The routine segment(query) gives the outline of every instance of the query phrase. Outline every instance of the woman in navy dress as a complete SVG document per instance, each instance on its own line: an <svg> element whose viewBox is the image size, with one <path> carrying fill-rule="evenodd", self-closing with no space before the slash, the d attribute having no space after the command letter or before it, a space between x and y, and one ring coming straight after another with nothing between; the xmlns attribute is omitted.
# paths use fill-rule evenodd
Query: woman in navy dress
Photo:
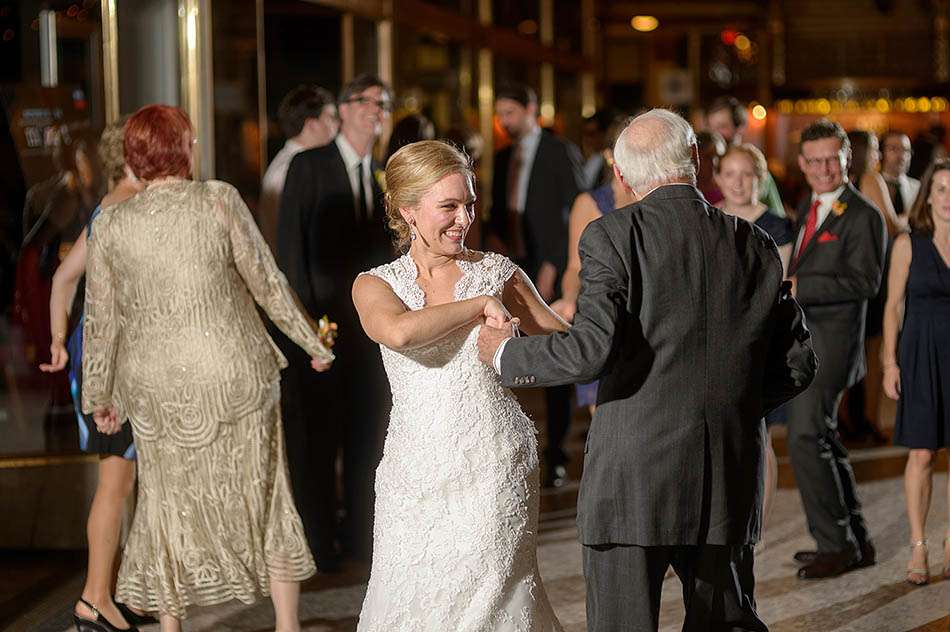
<svg viewBox="0 0 950 632"><path fill-rule="evenodd" d="M572 322L577 306L577 300L580 289L580 266L579 243L581 235L591 222L617 209L632 204L635 200L629 192L624 190L623 186L616 177L611 177L609 181L589 191L578 195L570 211L569 224L568 262L562 281L562 297L551 304L551 308L568 322ZM607 130L604 154L606 165L613 170L613 146L619 134L629 121L629 117L618 117ZM597 402L597 381L576 386L577 406L588 408L592 415Z"/></svg>
<svg viewBox="0 0 950 632"><path fill-rule="evenodd" d="M751 144L731 145L715 166L715 180L724 197L719 206L724 212L736 216L756 225L770 235L776 243L784 270L787 271L792 249L794 234L790 221L773 212L759 200L761 187L768 174L766 159L760 150ZM763 522L767 519L777 486L777 460L770 440L766 445L765 489L763 503ZM767 424L771 426L784 421L784 407L780 407L766 417Z"/></svg>
<svg viewBox="0 0 950 632"><path fill-rule="evenodd" d="M83 620L95 622L104 630L127 630L135 628L128 625L146 621L125 608L121 609L113 602L111 588L114 577L114 562L118 547L125 502L133 487L135 476L135 450L130 423L125 423L119 433L108 435L99 432L90 415L84 415L80 408L81 386L82 318L67 343L68 312L86 267L87 240L92 238L92 225L101 208L117 204L129 198L141 189L140 184L126 176L123 153L122 120L104 129L97 151L105 174L109 178L111 189L91 215L86 228L57 269L52 281L50 300L50 319L52 339L50 363L41 365L40 370L51 373L63 370L69 363L69 379L78 425L80 450L99 456L97 487L87 520L88 554L87 577L81 596L75 607L75 615Z"/></svg>
<svg viewBox="0 0 950 632"><path fill-rule="evenodd" d="M922 183L921 190L909 215L911 234L900 234L895 241L891 254L881 359L884 369L883 388L889 397L898 401L895 443L910 448L905 471L905 487L911 544L911 557L905 581L917 585L929 582L929 571L925 527L932 489L933 464L938 451L950 446L950 159L941 159L934 164ZM943 541L943 577L950 580L950 533ZM905 315L901 326L901 310Z"/></svg>

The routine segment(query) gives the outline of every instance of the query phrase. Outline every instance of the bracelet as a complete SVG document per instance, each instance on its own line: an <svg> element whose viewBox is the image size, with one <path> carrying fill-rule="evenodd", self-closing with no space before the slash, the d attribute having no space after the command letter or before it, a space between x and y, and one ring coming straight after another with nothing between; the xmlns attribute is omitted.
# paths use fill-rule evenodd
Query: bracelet
<svg viewBox="0 0 950 632"><path fill-rule="evenodd" d="M886 370L892 368L899 368L898 364L895 362L891 362L889 363L883 363L882 366L882 370Z"/></svg>
<svg viewBox="0 0 950 632"><path fill-rule="evenodd" d="M57 332L53 337L53 341L61 343L65 343L66 339L65 333L61 332Z"/></svg>

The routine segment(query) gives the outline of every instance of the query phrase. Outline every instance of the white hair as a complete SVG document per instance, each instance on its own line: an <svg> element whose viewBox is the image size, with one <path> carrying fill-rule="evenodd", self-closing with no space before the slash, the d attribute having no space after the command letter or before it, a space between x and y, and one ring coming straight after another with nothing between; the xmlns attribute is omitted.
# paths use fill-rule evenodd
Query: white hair
<svg viewBox="0 0 950 632"><path fill-rule="evenodd" d="M696 167L694 162L695 132L687 121L673 111L657 108L635 117L619 136L614 147L614 160L626 183L630 188L642 194L659 185L672 181L686 179L696 184Z"/></svg>

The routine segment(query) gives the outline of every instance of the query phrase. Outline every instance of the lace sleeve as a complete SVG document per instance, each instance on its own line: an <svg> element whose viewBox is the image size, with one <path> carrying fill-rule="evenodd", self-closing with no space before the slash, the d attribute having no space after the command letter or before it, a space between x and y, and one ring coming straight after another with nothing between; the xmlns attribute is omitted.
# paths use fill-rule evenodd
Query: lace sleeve
<svg viewBox="0 0 950 632"><path fill-rule="evenodd" d="M500 292L503 291L505 285L520 268L506 256L496 253L485 253L485 268L491 271L493 279Z"/></svg>
<svg viewBox="0 0 950 632"><path fill-rule="evenodd" d="M311 322L290 287L285 276L279 269L270 250L256 226L249 210L237 190L229 186L220 202L226 206L223 210L229 222L229 232L234 261L237 269L254 298L278 327L299 346L312 356L324 360L331 360L335 357L320 341Z"/></svg>
<svg viewBox="0 0 950 632"><path fill-rule="evenodd" d="M90 239L87 243L86 283L83 332L84 346L82 361L83 378L82 399L82 410L89 415L97 408L110 406L113 402L114 367L118 336L117 305L113 273L107 255L104 240L101 235L95 239Z"/></svg>

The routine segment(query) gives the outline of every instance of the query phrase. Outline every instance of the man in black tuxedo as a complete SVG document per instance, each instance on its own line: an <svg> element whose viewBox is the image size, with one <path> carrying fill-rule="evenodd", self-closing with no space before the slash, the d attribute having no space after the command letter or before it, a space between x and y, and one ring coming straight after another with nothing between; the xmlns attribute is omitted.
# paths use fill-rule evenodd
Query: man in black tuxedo
<svg viewBox="0 0 950 632"><path fill-rule="evenodd" d="M653 110L637 117L621 134L615 147L615 175L637 202L591 222L580 240L581 290L572 329L555 335L511 338L511 331L483 326L479 336L479 359L494 366L506 386L544 386L600 379L599 402L588 434L577 516L587 587L588 630L598 632L657 630L664 573L671 564L682 581L686 615L683 630L768 630L754 611L753 546L760 534L766 413L803 390L814 376L816 362L799 308L782 282L783 268L775 244L765 231L711 207L696 187L698 152L692 127L682 118L667 110Z"/></svg>
<svg viewBox="0 0 950 632"><path fill-rule="evenodd" d="M799 230L789 269L794 294L803 307L821 365L812 387L788 405L788 448L810 530L817 543L817 551L801 551L794 556L800 562L799 577L806 579L832 576L875 563L875 552L862 514L853 472L837 431L837 410L843 391L860 379L865 373L864 334L868 300L876 296L881 282L886 234L882 214L847 181L847 163L850 156L850 145L845 131L836 123L822 118L802 131L798 163L812 191L799 210Z"/></svg>
<svg viewBox="0 0 950 632"><path fill-rule="evenodd" d="M343 88L338 101L341 131L328 145L300 152L291 161L279 207L277 237L277 260L307 312L315 320L326 314L338 324L337 361L331 371L319 376L308 370L309 360L292 344L282 345L291 365L282 378L282 408L291 480L295 498L319 571L334 570L340 566L335 544L338 505L335 466L339 446L343 449L343 507L346 515L340 532L344 551L359 559L368 559L372 542L374 472L380 458L388 393L378 348L364 335L350 297L351 286L358 273L392 259L392 251L385 224L383 194L379 182L381 167L372 159L372 149L392 108L391 90L377 77L362 74Z"/></svg>
<svg viewBox="0 0 950 632"><path fill-rule="evenodd" d="M495 155L491 215L486 248L509 255L535 283L542 298L549 303L556 298L567 260L568 216L574 200L583 188L582 156L575 146L542 130L537 123L538 107L536 94L527 86L512 84L500 88L496 94L496 114L513 143ZM558 386L546 390L547 424L548 434L545 455L544 486L559 486L566 478L566 455L562 446L569 429L571 386Z"/></svg>

